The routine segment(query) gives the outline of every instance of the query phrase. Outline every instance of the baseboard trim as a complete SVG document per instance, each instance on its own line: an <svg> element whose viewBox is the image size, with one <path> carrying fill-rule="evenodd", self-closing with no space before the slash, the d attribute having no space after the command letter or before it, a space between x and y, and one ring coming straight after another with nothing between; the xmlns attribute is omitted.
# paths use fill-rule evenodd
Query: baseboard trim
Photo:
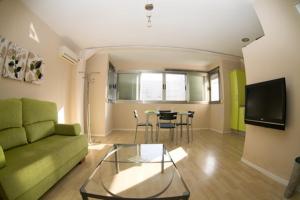
<svg viewBox="0 0 300 200"><path fill-rule="evenodd" d="M113 129L105 133L106 134L93 133L92 136L97 136L97 137L101 136L103 136L101 137L106 136L110 134L114 131L132 132L135 132L135 129L118 128L114 128L116 129ZM229 131L223 131L211 128L193 128L193 132L194 131L209 130L220 134L228 133L232 133ZM138 131L141 132L145 132L145 128L139 128ZM161 129L160 131L164 132L165 131L169 131L166 129ZM150 131L150 127L148 130ZM155 127L154 130L155 132Z"/></svg>
<svg viewBox="0 0 300 200"><path fill-rule="evenodd" d="M113 131L135 131L135 129L127 129L121 128L117 128L112 130ZM205 130L209 130L209 128L193 128L193 131ZM145 132L145 129L143 128L138 129L139 132ZM162 129L159 131L169 131L166 129ZM150 131L150 127L148 130ZM155 127L154 130L155 132Z"/></svg>
<svg viewBox="0 0 300 200"><path fill-rule="evenodd" d="M104 134L97 133L93 133L91 134L93 138L94 137L104 137L110 134L113 130L111 130L109 131Z"/></svg>
<svg viewBox="0 0 300 200"><path fill-rule="evenodd" d="M112 129L108 131L104 134L107 135L108 135L112 133L113 129Z"/></svg>
<svg viewBox="0 0 300 200"><path fill-rule="evenodd" d="M269 171L249 161L243 158L240 160L247 165L255 169L268 177L281 184L285 186L289 185L288 184L288 180L285 179L276 175ZM296 189L299 190L299 188Z"/></svg>
<svg viewBox="0 0 300 200"><path fill-rule="evenodd" d="M228 130L227 131L223 131L223 134L231 134L233 132Z"/></svg>
<svg viewBox="0 0 300 200"><path fill-rule="evenodd" d="M223 134L224 132L223 131L212 128L208 128L208 130L218 133Z"/></svg>

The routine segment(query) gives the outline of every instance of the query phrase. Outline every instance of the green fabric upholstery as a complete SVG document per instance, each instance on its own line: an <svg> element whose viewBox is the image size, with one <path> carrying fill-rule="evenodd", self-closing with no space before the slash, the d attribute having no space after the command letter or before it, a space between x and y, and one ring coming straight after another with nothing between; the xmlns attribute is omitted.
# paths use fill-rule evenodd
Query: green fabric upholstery
<svg viewBox="0 0 300 200"><path fill-rule="evenodd" d="M57 108L55 103L51 102L42 101L24 98L22 100L23 121L23 125L33 124L33 123L45 121L52 121L57 122Z"/></svg>
<svg viewBox="0 0 300 200"><path fill-rule="evenodd" d="M20 100L16 99L8 99L4 100L0 100L0 130L11 128L22 127L22 103Z"/></svg>
<svg viewBox="0 0 300 200"><path fill-rule="evenodd" d="M7 129L0 131L0 144L4 150L8 150L8 149L22 145L27 144L27 142L26 133L24 128L11 128Z"/></svg>
<svg viewBox="0 0 300 200"><path fill-rule="evenodd" d="M0 147L0 169L4 167L5 167L6 163L4 151L3 150L1 145Z"/></svg>
<svg viewBox="0 0 300 200"><path fill-rule="evenodd" d="M55 134L63 135L67 135L72 136L80 135L81 129L79 124L56 124L55 127Z"/></svg>
<svg viewBox="0 0 300 200"><path fill-rule="evenodd" d="M20 100L16 99L0 100L0 199L17 200L25 200L38 199L62 177L76 165L81 160L85 157L88 151L88 146L86 137L80 134L80 124L68 125L56 125L57 121L57 109L55 103L24 98ZM31 142L28 145L27 141Z"/></svg>
<svg viewBox="0 0 300 200"><path fill-rule="evenodd" d="M15 199L18 200L29 200L36 199L41 196L46 192L49 190L49 186L52 186L75 166L86 156L88 152L87 148L86 148L81 151L81 152L77 154L70 160L66 162L65 163L62 167L58 168L55 172L43 179L41 182L30 189L17 198Z"/></svg>
<svg viewBox="0 0 300 200"><path fill-rule="evenodd" d="M29 142L31 143L46 137L51 135L53 134L55 130L55 126L53 121L45 121L43 122L38 122L33 124L27 125L25 125L26 132L28 141Z"/></svg>
<svg viewBox="0 0 300 200"><path fill-rule="evenodd" d="M75 136L70 136L54 135L21 147L14 148L5 152L6 160L6 167L0 169L0 181L1 191L3 191L4 199L37 199L54 184L58 180L86 155L87 151L87 141L85 135Z"/></svg>

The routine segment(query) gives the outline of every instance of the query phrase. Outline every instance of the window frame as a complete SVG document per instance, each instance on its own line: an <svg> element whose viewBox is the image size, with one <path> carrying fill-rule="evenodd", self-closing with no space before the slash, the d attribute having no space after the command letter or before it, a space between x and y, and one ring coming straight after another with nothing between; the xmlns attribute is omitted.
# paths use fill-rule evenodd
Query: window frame
<svg viewBox="0 0 300 200"><path fill-rule="evenodd" d="M188 73L191 72L195 72L199 73L206 74L206 81L210 82L209 81L209 76L208 71L187 70L160 70L162 71L156 70L120 70L118 71L117 72L117 77L118 79L119 74L126 73L126 74L131 73L139 74L138 75L138 85L139 91L137 95L138 99L134 100L123 100L118 98L116 99L116 103L132 103L153 104L157 103L162 104L209 104L210 102L210 92L208 89L207 92L209 92L209 95L207 100L199 101L190 101L189 90L189 86ZM163 87L162 93L163 92L162 96L163 96L162 100L141 100L141 91L140 93L141 87L141 79L140 77L142 73L161 73L163 76L163 83L162 87ZM170 101L166 100L166 74L184 74L185 76L185 98L187 98L183 101ZM209 86L209 83L206 85ZM117 93L119 92L118 90ZM117 97L119 96L118 94Z"/></svg>
<svg viewBox="0 0 300 200"><path fill-rule="evenodd" d="M209 103L212 104L220 104L221 102L221 79L220 72L220 68L219 66L209 71L208 72L208 81L209 89L208 87L209 93ZM211 77L213 74L217 74L219 80L218 84L219 90L219 100L217 101L212 101L211 98Z"/></svg>

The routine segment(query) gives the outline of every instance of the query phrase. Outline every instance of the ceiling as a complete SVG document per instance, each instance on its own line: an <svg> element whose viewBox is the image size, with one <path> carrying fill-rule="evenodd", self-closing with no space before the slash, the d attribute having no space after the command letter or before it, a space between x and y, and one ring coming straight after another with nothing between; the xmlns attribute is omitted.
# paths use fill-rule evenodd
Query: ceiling
<svg viewBox="0 0 300 200"><path fill-rule="evenodd" d="M152 15L152 27L148 29L146 21L146 12L144 8L145 3L150 0L60 0L22 0L29 8L53 29L58 35L71 41L81 48L102 47L128 47L132 46L155 47L172 47L199 50L226 54L238 56L242 56L241 48L248 44L241 42L241 38L247 37L250 38L250 42L263 35L263 31L257 17L252 5L251 0L151 0L154 4L154 9Z"/></svg>

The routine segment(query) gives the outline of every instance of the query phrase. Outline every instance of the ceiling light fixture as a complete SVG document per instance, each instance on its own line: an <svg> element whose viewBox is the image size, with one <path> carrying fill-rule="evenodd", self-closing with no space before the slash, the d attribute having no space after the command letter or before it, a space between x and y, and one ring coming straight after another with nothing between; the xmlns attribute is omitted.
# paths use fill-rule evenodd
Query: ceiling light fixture
<svg viewBox="0 0 300 200"><path fill-rule="evenodd" d="M242 38L241 41L246 43L247 42L251 41L250 40L249 38Z"/></svg>
<svg viewBox="0 0 300 200"><path fill-rule="evenodd" d="M148 28L152 27L152 19L151 21L152 16L152 12L154 8L153 3L152 3L148 1L145 5L146 14L147 22L147 26Z"/></svg>

